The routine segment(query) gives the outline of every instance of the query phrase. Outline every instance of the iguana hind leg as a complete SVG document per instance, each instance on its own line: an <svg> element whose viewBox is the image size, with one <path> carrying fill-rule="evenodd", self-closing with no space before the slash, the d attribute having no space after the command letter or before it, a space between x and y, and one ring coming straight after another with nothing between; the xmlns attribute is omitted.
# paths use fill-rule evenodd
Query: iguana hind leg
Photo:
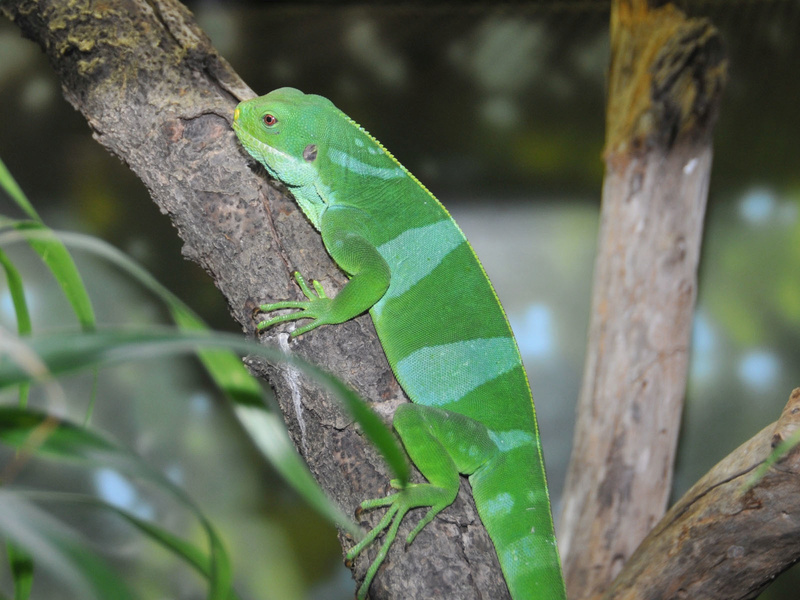
<svg viewBox="0 0 800 600"><path fill-rule="evenodd" d="M363 600L373 579L395 539L404 516L412 508L429 507L428 511L406 538L406 545L411 544L416 536L436 515L453 502L458 492L460 480L459 473L469 474L494 455L497 449L489 437L485 426L474 420L454 412L423 405L407 404L399 407L395 414L393 424L410 458L428 482L419 484L411 483L390 496L364 501L361 505L362 511L384 506L390 507L381 521L368 533L362 541L347 553L347 560L352 561L388 527L384 540L378 553L368 569L364 580L358 592L358 600ZM392 481L393 488L398 484Z"/></svg>

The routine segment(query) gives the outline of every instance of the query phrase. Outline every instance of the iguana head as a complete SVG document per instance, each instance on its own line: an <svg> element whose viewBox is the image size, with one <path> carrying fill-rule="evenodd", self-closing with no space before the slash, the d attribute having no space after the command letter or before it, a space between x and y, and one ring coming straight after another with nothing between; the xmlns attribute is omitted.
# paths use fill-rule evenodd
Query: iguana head
<svg viewBox="0 0 800 600"><path fill-rule="evenodd" d="M325 133L325 112L334 106L324 97L306 94L294 88L280 88L260 97L240 103L234 111L233 128L248 153L264 166L271 175L291 187L301 207L316 227L324 205L322 198L313 190L317 174L315 162L318 154L318 144L323 140Z"/></svg>

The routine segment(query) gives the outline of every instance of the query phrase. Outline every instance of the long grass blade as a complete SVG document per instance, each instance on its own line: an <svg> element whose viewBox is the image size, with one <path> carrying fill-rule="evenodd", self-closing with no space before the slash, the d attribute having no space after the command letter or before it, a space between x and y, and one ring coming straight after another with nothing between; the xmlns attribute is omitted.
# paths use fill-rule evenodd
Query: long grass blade
<svg viewBox="0 0 800 600"><path fill-rule="evenodd" d="M14 228L20 233L48 267L65 295L84 331L90 331L95 328L96 322L92 304L80 274L71 256L64 245L45 225L9 171L0 159L0 184L32 221L15 223ZM228 558L222 546L221 541L208 520L182 491L163 477L162 486L171 488L174 494L181 499L194 510L207 532L211 549L211 592L209 598L222 600L228 597L232 575ZM28 382L21 382L26 398ZM70 433L75 435L78 430L71 428ZM88 421L92 408L86 415ZM90 405L94 405L94 394Z"/></svg>
<svg viewBox="0 0 800 600"><path fill-rule="evenodd" d="M29 217L30 221L16 221L14 227L24 235L33 249L37 252L50 270L66 296L83 330L92 330L95 325L94 312L88 294L75 264L62 242L50 232L2 160L0 158L0 187L5 190L23 212ZM39 235L30 235L36 231Z"/></svg>
<svg viewBox="0 0 800 600"><path fill-rule="evenodd" d="M271 360L293 364L312 378L323 383L327 381L343 390L339 396L368 437L382 454L398 480L407 481L408 467L404 455L391 433L359 397L333 377L306 362L275 349L236 338L238 345L229 337L226 343L212 349L199 349L197 353L210 375L221 389L236 406L236 414L259 449L293 487L321 514L357 536L359 530L338 508L329 501L296 451L283 426L276 428L279 423L264 407L263 392L257 380L251 376L233 350L245 354L257 354ZM69 247L86 250L109 261L138 281L167 304L177 324L185 330L197 333L207 330L206 325L192 310L140 266L114 247L94 237L66 232L57 232L58 237ZM323 380L314 376L322 373ZM265 431L274 432L268 437ZM0 235L0 244L5 241Z"/></svg>
<svg viewBox="0 0 800 600"><path fill-rule="evenodd" d="M13 221L13 227L23 233L32 249L37 253L49 269L64 293L76 316L83 330L88 331L94 329L96 321L92 304L79 272L71 256L60 240L53 236L2 160L0 158L0 188L4 189L21 210L29 217L30 221ZM20 386L20 405L24 406L27 402L28 390L27 383ZM87 424L94 409L95 396L93 392L85 419ZM3 228L11 220L3 218ZM19 311L17 313L18 324L21 324ZM27 326L31 327L29 317ZM32 234L39 231L38 236ZM20 330L20 334L26 333ZM15 311L17 306L15 301Z"/></svg>
<svg viewBox="0 0 800 600"><path fill-rule="evenodd" d="M14 600L27 600L29 599L33 581L34 565L33 558L19 546L12 542L7 542L6 547L12 578L14 582Z"/></svg>
<svg viewBox="0 0 800 600"><path fill-rule="evenodd" d="M23 460L29 455L37 455L53 459L75 462L87 466L110 468L155 484L158 488L171 494L182 504L193 512L203 527L208 539L210 551L210 564L209 579L210 583L209 600L226 600L232 591L232 572L228 556L215 529L205 515L187 494L159 472L150 467L134 453L117 445L99 434L86 428L41 412L0 406L0 442L13 446L18 450L17 460Z"/></svg>
<svg viewBox="0 0 800 600"><path fill-rule="evenodd" d="M325 516L355 535L359 535L359 530L324 494L295 450L279 420L265 410L260 385L246 370L237 356L230 353L231 349L243 353L256 354L273 361L292 364L333 391L343 402L368 437L383 455L398 480L407 481L408 467L404 454L388 429L356 394L332 376L302 360L277 350L229 336L222 344L211 343L215 348L195 348L207 370L236 405L236 414L259 448L282 474L308 502ZM58 236L71 245L87 249L106 258L133 276L167 303L177 323L185 329L200 331L205 324L183 303L143 269L110 245L87 236L63 233ZM70 338L65 344L55 340L55 353L51 355L58 364L57 373L88 367L97 355L99 337L80 351L82 343ZM51 235L49 231L36 231L31 227L24 231L29 239ZM107 348L103 361L115 362L113 349ZM192 351L183 339L182 347L174 351L185 352ZM125 340L116 340L126 344L132 341L129 337ZM165 341L150 340L163 346ZM141 342L133 344L141 349ZM127 347L135 353L134 346Z"/></svg>
<svg viewBox="0 0 800 600"><path fill-rule="evenodd" d="M72 589L75 597L90 600L106 600L110 598L122 600L134 600L127 585L102 561L89 551L81 538L71 529L34 505L13 492L0 489L0 534L27 553L36 556L39 563L44 564Z"/></svg>
<svg viewBox="0 0 800 600"><path fill-rule="evenodd" d="M44 225L38 222L23 221L16 223L14 228L23 236L31 247L40 257L51 272L73 310L83 331L91 331L97 325L92 304L82 278L72 257L62 242Z"/></svg>
<svg viewBox="0 0 800 600"><path fill-rule="evenodd" d="M15 266L6 253L0 249L0 264L4 271L9 291L16 317L18 334L22 336L29 335L32 331L32 325L30 315L24 293L24 286L22 278ZM22 383L19 388L19 406L24 408L26 406L30 387L28 383Z"/></svg>
<svg viewBox="0 0 800 600"><path fill-rule="evenodd" d="M28 499L39 502L52 502L81 504L112 512L130 524L153 541L177 555L204 577L210 580L212 576L212 570L211 557L193 544L154 524L137 516L129 511L93 496L83 494L49 491L15 490L19 494ZM231 588L229 600L235 600L239 598Z"/></svg>
<svg viewBox="0 0 800 600"><path fill-rule="evenodd" d="M67 335L34 336L27 340L33 352L39 356L54 376L97 366L109 366L136 359L159 357L213 348L226 348L240 353L260 356L269 361L288 364L297 368L332 392L344 405L362 427L365 434L381 452L398 480L407 482L409 468L402 451L389 430L358 395L342 382L323 370L297 356L285 354L279 349L254 343L234 334L199 332L183 332L167 329L159 329L132 331L119 329ZM0 389L31 379L25 370L7 358L0 362Z"/></svg>
<svg viewBox="0 0 800 600"><path fill-rule="evenodd" d="M3 269L14 309L17 322L17 330L20 335L27 335L31 333L32 329L31 319L24 293L24 284L21 275L6 253L0 250L0 265Z"/></svg>
<svg viewBox="0 0 800 600"><path fill-rule="evenodd" d="M41 222L41 219L31 203L29 201L20 187L2 160L0 158L0 187L5 190L23 212L31 219L35 221Z"/></svg>

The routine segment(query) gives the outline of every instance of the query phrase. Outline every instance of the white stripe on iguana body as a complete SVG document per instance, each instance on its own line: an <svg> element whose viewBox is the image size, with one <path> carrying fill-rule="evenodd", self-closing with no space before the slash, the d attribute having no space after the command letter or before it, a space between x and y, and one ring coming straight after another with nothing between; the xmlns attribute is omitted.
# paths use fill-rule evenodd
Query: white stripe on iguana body
<svg viewBox="0 0 800 600"><path fill-rule="evenodd" d="M537 503L542 502L546 494L540 490L530 489L526 491L526 500L530 506L527 510L536 510Z"/></svg>
<svg viewBox="0 0 800 600"><path fill-rule="evenodd" d="M502 492L493 498L487 499L484 506L488 517L496 517L506 515L512 511L514 504L514 500L510 493L506 492Z"/></svg>
<svg viewBox="0 0 800 600"><path fill-rule="evenodd" d="M498 554L502 556L501 561L508 561L502 564L525 566L526 570L521 573L524 577L532 567L547 568L551 566L548 560L547 554L541 550L537 549L537 542L534 536L529 534L509 543L502 549L498 549Z"/></svg>
<svg viewBox="0 0 800 600"><path fill-rule="evenodd" d="M399 361L395 367L404 389L416 390L415 402L430 406L442 406L459 400L475 389L515 368L519 364L517 350L512 337L498 337L467 340L418 349Z"/></svg>
<svg viewBox="0 0 800 600"><path fill-rule="evenodd" d="M489 430L489 435L492 440L502 452L517 448L530 443L534 442L534 437L531 432L523 430L513 430L497 432Z"/></svg>
<svg viewBox="0 0 800 600"><path fill-rule="evenodd" d="M450 219L444 219L424 226L406 230L393 239L381 245L377 250L392 268L392 276L390 285L386 293L373 308L377 317L386 302L401 295L433 271L451 252L464 243L465 239L458 229L452 226Z"/></svg>
<svg viewBox="0 0 800 600"><path fill-rule="evenodd" d="M336 149L331 149L327 152L332 162L358 175L378 178L384 180L405 177L405 171L400 167L379 167L367 164L346 153Z"/></svg>

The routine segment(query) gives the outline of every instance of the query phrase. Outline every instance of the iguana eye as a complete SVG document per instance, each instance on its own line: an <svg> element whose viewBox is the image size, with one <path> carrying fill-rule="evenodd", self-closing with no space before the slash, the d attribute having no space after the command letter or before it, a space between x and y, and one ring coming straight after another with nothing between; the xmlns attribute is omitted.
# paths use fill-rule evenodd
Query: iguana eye
<svg viewBox="0 0 800 600"><path fill-rule="evenodd" d="M268 127L271 127L277 124L278 120L274 115L270 114L266 114L263 116L263 120L264 124Z"/></svg>

